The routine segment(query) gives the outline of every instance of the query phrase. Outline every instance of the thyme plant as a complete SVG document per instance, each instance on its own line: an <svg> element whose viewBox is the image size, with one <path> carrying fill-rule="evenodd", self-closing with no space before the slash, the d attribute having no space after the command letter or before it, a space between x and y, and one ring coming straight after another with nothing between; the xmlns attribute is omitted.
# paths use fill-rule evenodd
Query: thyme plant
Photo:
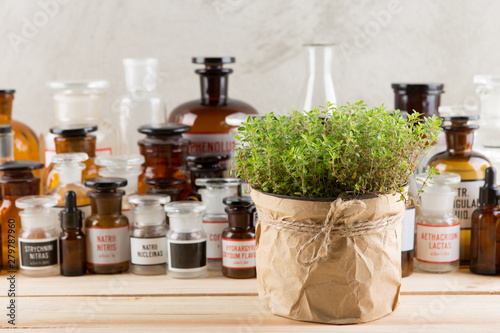
<svg viewBox="0 0 500 333"><path fill-rule="evenodd" d="M234 175L245 179L254 189L273 194L309 198L328 198L346 194L377 194L401 192L403 187L439 134L440 118L433 116L422 121L418 113L414 113L405 118L397 110L393 113L387 111L384 106L369 108L361 101L337 107L330 104L325 108L313 110L307 113L292 111L291 115L283 116L270 113L261 118L249 118L240 128L236 139L240 141L238 146L233 164Z"/></svg>

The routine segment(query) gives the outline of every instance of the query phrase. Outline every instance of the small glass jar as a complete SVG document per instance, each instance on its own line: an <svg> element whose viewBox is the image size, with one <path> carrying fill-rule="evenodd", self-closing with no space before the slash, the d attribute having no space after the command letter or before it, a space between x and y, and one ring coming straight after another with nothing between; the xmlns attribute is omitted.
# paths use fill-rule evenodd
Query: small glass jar
<svg viewBox="0 0 500 333"><path fill-rule="evenodd" d="M154 178L150 179L146 179L145 184L153 186L148 188L145 193L155 195L168 195L172 201L181 201L180 197L184 190L184 185L186 181L184 179L168 178Z"/></svg>
<svg viewBox="0 0 500 333"><path fill-rule="evenodd" d="M229 226L224 229L222 233L222 253L223 257L222 266L222 271L223 275L231 278L252 278L256 277L256 243L255 228L253 227L255 207L251 198L233 196L224 198L223 203L228 206L224 209L228 215L229 222Z"/></svg>
<svg viewBox="0 0 500 333"><path fill-rule="evenodd" d="M433 175L432 177L423 188L424 192L421 193L422 207L421 213L416 220L416 266L420 271L432 273L447 273L459 270L460 246L460 223L454 214L453 207L456 194L455 186L460 183L460 177L458 174L443 172L438 175ZM416 179L420 188L428 178L428 174L418 174Z"/></svg>
<svg viewBox="0 0 500 333"><path fill-rule="evenodd" d="M202 202L206 204L206 211L203 217L203 227L207 235L207 265L208 269L220 270L222 266L222 232L228 225L228 216L224 209L223 198L237 195L238 187L241 182L239 179L224 178L198 178L196 181L196 186L205 187L198 190L202 198Z"/></svg>
<svg viewBox="0 0 500 333"><path fill-rule="evenodd" d="M166 234L168 229L165 220L165 214L163 206L171 200L168 196L150 195L134 195L129 197L129 202L132 206L131 211L133 224L130 230L130 241L131 259L129 271L132 273L142 275L157 275L166 274L167 258L167 241Z"/></svg>
<svg viewBox="0 0 500 333"><path fill-rule="evenodd" d="M37 277L52 276L59 275L60 271L58 261L59 256L58 249L58 243L59 233L56 227L57 218L56 211L52 209L58 202L56 198L51 196L27 196L16 200L16 207L24 210L19 213L22 223L22 227L19 233L18 239L20 252L20 273L26 276Z"/></svg>
<svg viewBox="0 0 500 333"><path fill-rule="evenodd" d="M130 212L129 197L138 193L138 178L142 171L142 165L145 160L143 156L138 154L132 154L128 155L121 155L103 156L97 157L95 163L101 167L98 172L101 177L118 177L127 179L127 184L124 189L125 193L122 199L122 213L131 221L132 216Z"/></svg>
<svg viewBox="0 0 500 333"><path fill-rule="evenodd" d="M206 247L207 237L202 225L202 218L205 211L206 207L203 203L194 201L182 201L167 203L164 207L170 221L170 229L167 233L168 251L168 268L167 273L170 277L177 278L199 278L203 277L207 274L206 257Z"/></svg>

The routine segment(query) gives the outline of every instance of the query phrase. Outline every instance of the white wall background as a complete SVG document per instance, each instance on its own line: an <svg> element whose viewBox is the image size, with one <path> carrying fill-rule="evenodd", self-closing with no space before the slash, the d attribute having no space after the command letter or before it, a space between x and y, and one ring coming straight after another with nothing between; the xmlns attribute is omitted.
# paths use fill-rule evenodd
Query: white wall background
<svg viewBox="0 0 500 333"><path fill-rule="evenodd" d="M500 19L500 0L413 1L409 0L349 1L296 0L292 1L240 0L189 1L173 0L63 0L1 0L0 25L0 88L16 88L14 118L27 123L39 132L51 124L52 102L43 84L48 80L108 79L111 83L108 106L124 91L124 77L121 59L125 57L156 57L160 59L162 81L159 88L170 110L182 102L199 97L199 79L193 72L198 66L191 64L191 56L235 56L237 61L230 79L230 96L247 101L263 113L276 109L285 112L296 102L306 75L306 57L301 45L305 43L334 41L340 43L334 61L334 76L339 102L361 99L372 105L383 103L394 106L390 82L443 82L445 87L442 104L459 103L473 93L473 74L500 74ZM28 21L35 24L35 30L25 30Z"/></svg>

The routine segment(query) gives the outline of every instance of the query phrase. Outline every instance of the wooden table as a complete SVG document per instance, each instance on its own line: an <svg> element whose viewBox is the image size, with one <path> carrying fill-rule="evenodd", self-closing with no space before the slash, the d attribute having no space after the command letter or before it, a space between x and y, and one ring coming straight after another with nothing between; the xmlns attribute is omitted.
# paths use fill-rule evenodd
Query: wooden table
<svg viewBox="0 0 500 333"><path fill-rule="evenodd" d="M379 320L367 324L338 326L299 322L272 315L257 296L255 279L247 280L236 280L225 278L217 273L210 273L205 279L191 280L178 280L163 276L139 276L131 274L115 275L91 275L75 277L28 278L16 273L16 328L25 328L32 332L83 332L87 331L108 332L333 332L483 332L500 332L500 277L475 276L464 269L456 273L441 275L417 273L403 280L401 304L393 314ZM0 286L0 327L12 327L8 324L7 309L10 299L7 295L9 285L6 272L2 272Z"/></svg>

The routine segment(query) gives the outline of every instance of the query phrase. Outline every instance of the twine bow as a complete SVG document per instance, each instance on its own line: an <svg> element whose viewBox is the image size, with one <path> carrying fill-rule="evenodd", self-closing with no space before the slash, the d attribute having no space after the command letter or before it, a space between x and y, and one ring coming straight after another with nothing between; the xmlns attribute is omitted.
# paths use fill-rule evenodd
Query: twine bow
<svg viewBox="0 0 500 333"><path fill-rule="evenodd" d="M317 234L303 245L297 253L296 260L304 267L308 267L320 259L327 256L329 247L334 240L349 234L350 226L355 222L357 217L363 213L366 209L366 204L359 200L354 199L354 200L345 201L340 198L331 203L330 209L321 229ZM308 261L304 261L301 256L310 246L323 237L323 240L316 254ZM349 209L353 213L348 214ZM334 229L337 233L333 234Z"/></svg>

